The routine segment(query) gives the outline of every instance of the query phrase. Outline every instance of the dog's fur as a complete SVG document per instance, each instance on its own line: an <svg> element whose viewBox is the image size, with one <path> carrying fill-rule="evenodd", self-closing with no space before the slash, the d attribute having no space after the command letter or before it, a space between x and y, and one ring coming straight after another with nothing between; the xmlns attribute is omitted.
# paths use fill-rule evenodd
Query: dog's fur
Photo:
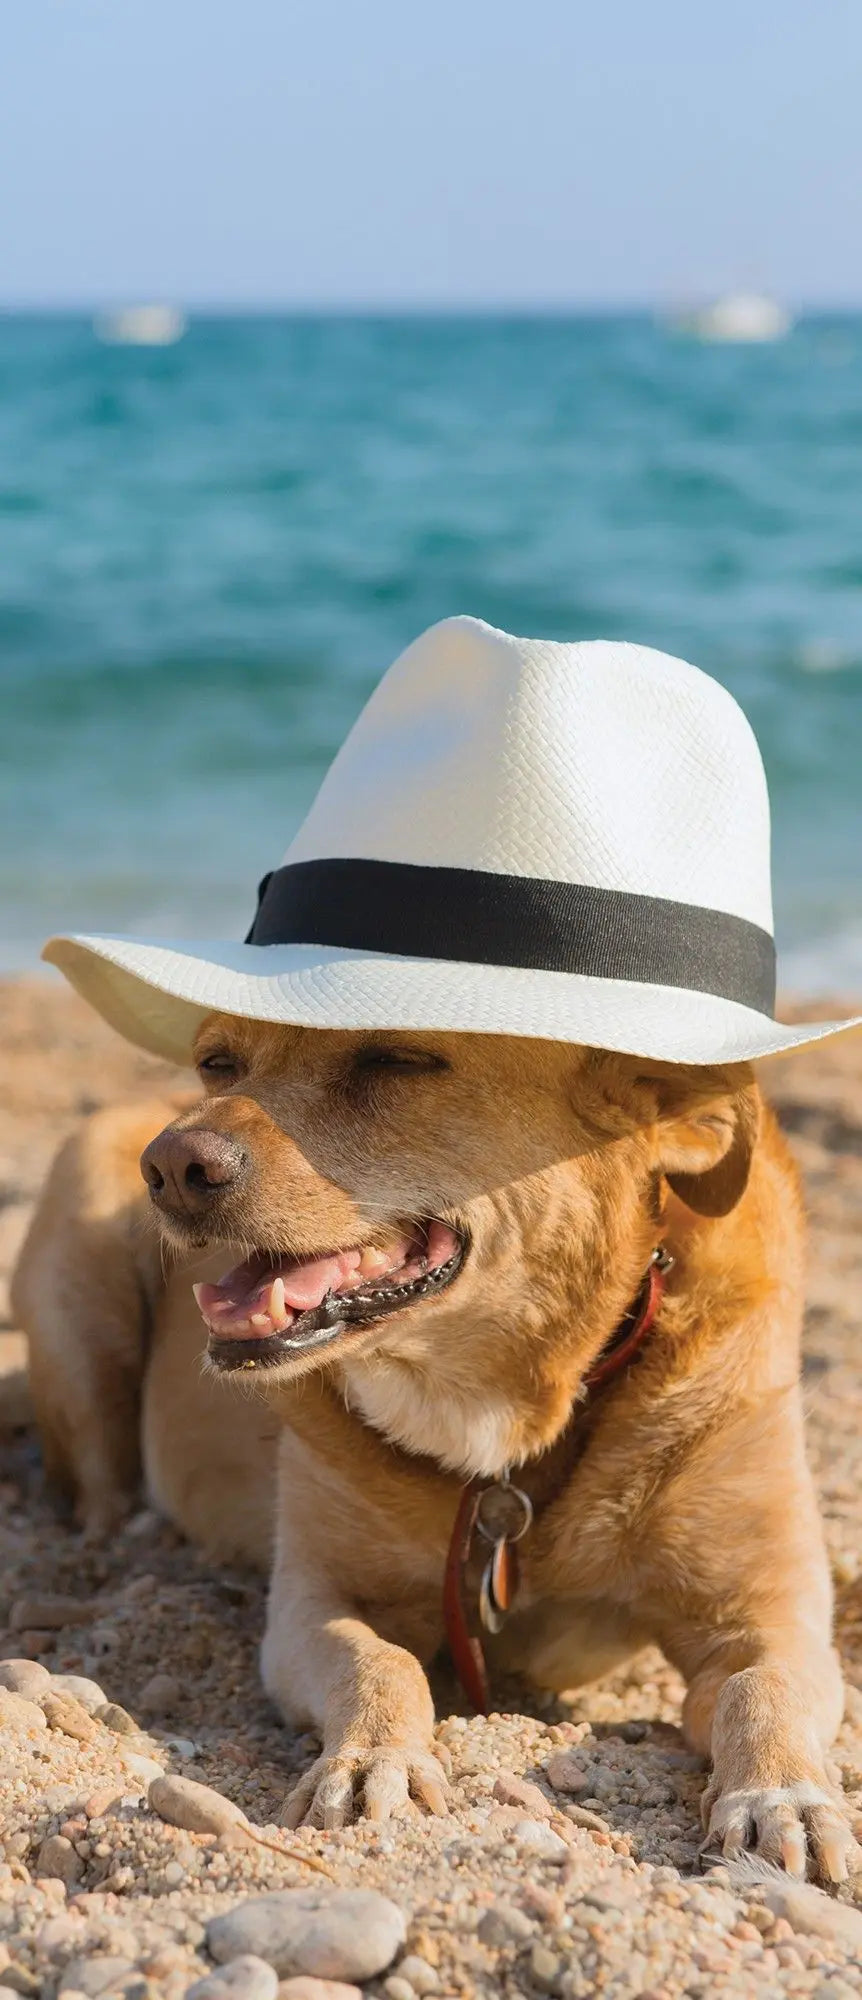
<svg viewBox="0 0 862 2000"><path fill-rule="evenodd" d="M21 1257L13 1294L31 1343L33 1384L49 1474L73 1494L81 1523L104 1533L132 1501L142 1467L154 1503L212 1552L273 1567L262 1675L284 1715L321 1728L323 1755L293 1796L292 1817L339 1825L358 1806L381 1818L412 1795L442 1810L446 1789L424 1667L442 1642L442 1571L462 1481L519 1465L527 1487L578 1405L584 1375L632 1301L659 1240L675 1257L659 1319L637 1363L590 1399L585 1446L523 1545L523 1596L489 1656L544 1687L563 1691L602 1673L653 1640L686 1677L685 1735L713 1763L704 1809L708 1845L731 1853L754 1843L765 1858L840 1879L855 1848L823 1761L843 1708L823 1539L805 1456L799 1384L803 1225L797 1174L749 1069L677 1069L584 1049L486 1036L311 1031L210 1016L196 1053L226 1062L206 1102L181 1100L96 1115L59 1154ZM268 1374L255 1394L200 1370L206 1335L191 1295L191 1277L219 1273L251 1246L303 1256L389 1237L409 1218L449 1220L470 1243L465 1266L450 1288ZM203 1222L172 1211L161 1219L174 1250L164 1263L139 1179L138 1154L169 1117L179 1132L215 1131L240 1140L252 1172Z"/></svg>

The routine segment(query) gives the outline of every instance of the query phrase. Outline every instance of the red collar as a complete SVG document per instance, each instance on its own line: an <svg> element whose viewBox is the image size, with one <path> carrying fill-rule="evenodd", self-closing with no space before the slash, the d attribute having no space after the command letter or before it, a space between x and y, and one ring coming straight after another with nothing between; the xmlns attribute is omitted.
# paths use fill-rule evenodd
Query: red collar
<svg viewBox="0 0 862 2000"><path fill-rule="evenodd" d="M532 1525L534 1510L528 1495L511 1482L507 1471L497 1480L478 1475L462 1491L447 1555L444 1589L444 1618L448 1644L457 1676L474 1708L487 1714L489 1698L488 1679L481 1632L498 1632L515 1603L519 1578L517 1545ZM582 1382L588 1392L603 1387L635 1359L654 1323L662 1301L666 1274L673 1260L663 1248L656 1249L638 1295ZM487 1547L479 1588L471 1591L469 1575L478 1535ZM570 1472L567 1458L555 1490L545 1496L544 1505L556 1498ZM579 1402L568 1429L573 1430L584 1406Z"/></svg>

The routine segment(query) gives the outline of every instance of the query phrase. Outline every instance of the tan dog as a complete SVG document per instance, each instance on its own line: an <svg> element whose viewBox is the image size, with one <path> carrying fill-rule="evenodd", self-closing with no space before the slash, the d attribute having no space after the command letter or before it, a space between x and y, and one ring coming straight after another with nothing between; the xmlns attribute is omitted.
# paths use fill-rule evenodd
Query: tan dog
<svg viewBox="0 0 862 2000"><path fill-rule="evenodd" d="M803 1290L801 1197L788 1152L747 1068L682 1070L598 1051L484 1035L355 1033L268 1026L214 1014L199 1033L196 1052L207 1097L96 1116L59 1155L19 1263L14 1300L31 1339L33 1382L50 1474L74 1493L80 1521L103 1531L132 1500L142 1462L154 1503L212 1551L273 1565L263 1680L285 1716L322 1730L323 1755L293 1796L292 1818L340 1825L358 1805L382 1819L411 1794L441 1811L446 1788L424 1668L443 1640L441 1597L447 1547L464 1479L513 1467L537 1505L522 1549L522 1594L490 1657L560 1691L603 1673L652 1640L686 1676L685 1735L713 1764L703 1808L708 1844L732 1854L748 1844L792 1870L842 1878L855 1846L823 1761L843 1709L824 1545L805 1455L798 1377ZM659 1242L675 1259L658 1319L635 1364L584 1400L583 1379L636 1295ZM145 1221L137 1155L164 1235L179 1259L165 1258ZM200 1373L204 1334L191 1287L210 1326L208 1372ZM265 1394L243 1395L223 1378L236 1370Z"/></svg>

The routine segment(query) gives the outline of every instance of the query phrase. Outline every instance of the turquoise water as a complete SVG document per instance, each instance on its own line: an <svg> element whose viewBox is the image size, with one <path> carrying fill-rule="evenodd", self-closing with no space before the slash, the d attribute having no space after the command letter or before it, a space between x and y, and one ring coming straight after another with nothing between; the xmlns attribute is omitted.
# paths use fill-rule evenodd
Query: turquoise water
<svg viewBox="0 0 862 2000"><path fill-rule="evenodd" d="M32 964L39 940L53 928L122 928L157 935L240 935L252 915L258 876L279 859L331 756L374 682L403 644L434 619L463 610L527 635L628 637L681 653L721 677L743 703L760 737L772 789L778 931L787 981L808 990L862 983L862 319L808 321L776 347L740 349L688 345L642 319L200 319L166 351L100 346L87 319L0 319L0 928L5 966Z"/></svg>

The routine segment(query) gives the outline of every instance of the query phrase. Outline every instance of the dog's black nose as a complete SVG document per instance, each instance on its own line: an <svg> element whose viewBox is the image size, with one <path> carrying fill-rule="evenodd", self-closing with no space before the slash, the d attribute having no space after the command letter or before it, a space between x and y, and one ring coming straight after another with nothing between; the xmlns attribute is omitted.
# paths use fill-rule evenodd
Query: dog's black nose
<svg viewBox="0 0 862 2000"><path fill-rule="evenodd" d="M242 1179L247 1169L248 1159L242 1147L225 1134L208 1128L176 1129L168 1126L146 1149L141 1157L141 1171L156 1204L168 1210L181 1210L197 1216L210 1208Z"/></svg>

